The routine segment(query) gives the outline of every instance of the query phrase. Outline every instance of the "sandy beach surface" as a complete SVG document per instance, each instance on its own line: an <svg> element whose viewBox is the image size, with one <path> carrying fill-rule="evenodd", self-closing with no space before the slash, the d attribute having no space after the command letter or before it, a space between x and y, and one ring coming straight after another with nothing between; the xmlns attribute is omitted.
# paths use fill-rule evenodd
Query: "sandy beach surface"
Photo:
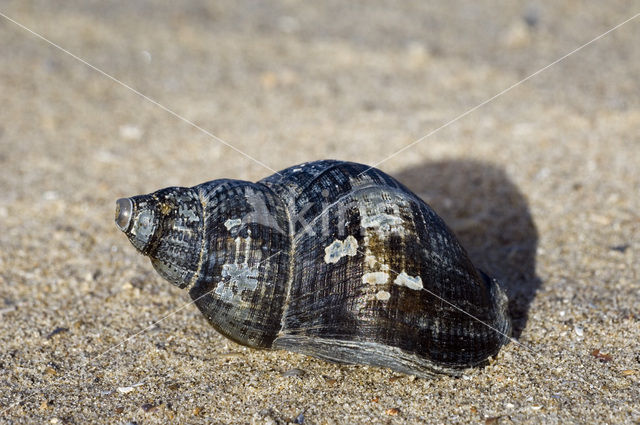
<svg viewBox="0 0 640 425"><path fill-rule="evenodd" d="M0 4L0 256L0 423L104 424L252 424L463 423L486 424L640 423L640 15L515 87L511 87L640 12L640 1L481 2L300 1L132 2L2 0ZM224 339L205 320L184 292L160 278L145 257L138 254L114 224L115 199L173 186L190 186L223 177L255 181L293 164L326 157L375 165L400 180L426 200L451 226L477 265L500 279L509 294L515 338L484 366L469 370L461 377L415 378L379 368L333 364L288 352L251 350Z"/></svg>

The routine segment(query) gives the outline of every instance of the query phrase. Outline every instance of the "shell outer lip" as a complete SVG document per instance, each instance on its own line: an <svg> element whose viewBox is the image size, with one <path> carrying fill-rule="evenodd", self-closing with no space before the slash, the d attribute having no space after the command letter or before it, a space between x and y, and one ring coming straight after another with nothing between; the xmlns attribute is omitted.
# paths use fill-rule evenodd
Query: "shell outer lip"
<svg viewBox="0 0 640 425"><path fill-rule="evenodd" d="M115 221L117 225L121 231L126 232L129 228L132 220L133 210L133 201L129 198L121 198L116 201L116 206Z"/></svg>

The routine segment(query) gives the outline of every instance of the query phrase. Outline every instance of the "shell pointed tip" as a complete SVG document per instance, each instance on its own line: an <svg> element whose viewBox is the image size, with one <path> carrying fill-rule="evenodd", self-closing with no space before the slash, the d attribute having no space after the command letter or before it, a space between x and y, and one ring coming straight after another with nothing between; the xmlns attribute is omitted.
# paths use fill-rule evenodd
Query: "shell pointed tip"
<svg viewBox="0 0 640 425"><path fill-rule="evenodd" d="M131 220L133 208L133 204L130 198L121 198L116 201L115 221L121 231L125 232L128 230Z"/></svg>

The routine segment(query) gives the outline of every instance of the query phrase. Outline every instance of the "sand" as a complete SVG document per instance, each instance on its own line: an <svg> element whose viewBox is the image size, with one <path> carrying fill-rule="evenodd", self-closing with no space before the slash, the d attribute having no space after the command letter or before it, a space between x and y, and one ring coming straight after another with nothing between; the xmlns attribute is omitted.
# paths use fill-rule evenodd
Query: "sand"
<svg viewBox="0 0 640 425"><path fill-rule="evenodd" d="M325 2L317 4L291 0L272 2L59 2L2 1L0 11L212 134L215 139L2 17L0 21L0 360L0 423L23 423L303 423L640 423L640 196L640 16L439 131L434 130L639 12L639 2L476 2ZM189 186L221 177L256 180L295 163L330 157L377 165L415 190L450 224L477 264L501 280L510 296L516 342L511 342L484 366L469 370L460 378L419 379L372 367L337 365L292 353L249 350L224 339L208 325L184 292L162 280L113 224L115 199L174 185ZM390 156L426 135L430 135L397 155Z"/></svg>

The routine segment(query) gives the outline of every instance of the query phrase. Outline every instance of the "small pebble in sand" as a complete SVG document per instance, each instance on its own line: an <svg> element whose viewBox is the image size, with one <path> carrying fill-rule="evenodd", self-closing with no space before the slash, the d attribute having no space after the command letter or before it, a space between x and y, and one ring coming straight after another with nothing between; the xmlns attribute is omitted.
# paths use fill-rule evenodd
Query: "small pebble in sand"
<svg viewBox="0 0 640 425"><path fill-rule="evenodd" d="M11 306L4 308L0 309L0 316L4 314L12 312L18 309L17 308L16 306Z"/></svg>
<svg viewBox="0 0 640 425"><path fill-rule="evenodd" d="M286 377L303 376L305 373L305 371L301 369L295 368L293 368L281 373L281 376Z"/></svg>
<svg viewBox="0 0 640 425"><path fill-rule="evenodd" d="M594 349L591 353L592 356L604 363L606 363L612 361L613 359L611 355L607 353L603 353L598 349Z"/></svg>
<svg viewBox="0 0 640 425"><path fill-rule="evenodd" d="M610 246L609 248L610 250L622 253L625 253L626 251L630 246L629 244L619 244L621 245Z"/></svg>
<svg viewBox="0 0 640 425"><path fill-rule="evenodd" d="M56 327L53 331L48 334L46 338L49 339L50 339L55 336L62 333L70 331L69 330L69 329L65 327Z"/></svg>
<svg viewBox="0 0 640 425"><path fill-rule="evenodd" d="M333 386L337 383L337 379L332 378L327 376L323 376L327 385L329 386Z"/></svg>
<svg viewBox="0 0 640 425"><path fill-rule="evenodd" d="M152 59L152 56L150 52L146 50L142 50L140 53L143 59L146 63L151 63Z"/></svg>
<svg viewBox="0 0 640 425"><path fill-rule="evenodd" d="M140 386L144 384L142 383L137 383L130 386L119 387L118 386L117 391L123 394L126 394L136 390L134 389Z"/></svg>
<svg viewBox="0 0 640 425"><path fill-rule="evenodd" d="M531 29L524 20L516 20L504 32L501 38L502 44L506 47L513 49L522 48L528 46L532 40L532 36Z"/></svg>
<svg viewBox="0 0 640 425"><path fill-rule="evenodd" d="M42 195L42 199L46 201L52 201L58 199L59 196L57 192L55 191L45 191Z"/></svg>
<svg viewBox="0 0 640 425"><path fill-rule="evenodd" d="M540 13L537 8L530 6L528 6L522 17L524 21L529 27L534 28L538 25L540 18Z"/></svg>
<svg viewBox="0 0 640 425"><path fill-rule="evenodd" d="M127 140L132 140L130 141L138 140L142 137L143 133L142 129L140 127L133 125L123 125L119 127L119 134L122 139Z"/></svg>
<svg viewBox="0 0 640 425"><path fill-rule="evenodd" d="M385 411L385 412L387 415L396 416L399 414L399 409L395 408L390 408Z"/></svg>
<svg viewBox="0 0 640 425"><path fill-rule="evenodd" d="M159 406L150 403L146 403L142 405L141 406L140 408L145 412L149 412L154 410Z"/></svg>

